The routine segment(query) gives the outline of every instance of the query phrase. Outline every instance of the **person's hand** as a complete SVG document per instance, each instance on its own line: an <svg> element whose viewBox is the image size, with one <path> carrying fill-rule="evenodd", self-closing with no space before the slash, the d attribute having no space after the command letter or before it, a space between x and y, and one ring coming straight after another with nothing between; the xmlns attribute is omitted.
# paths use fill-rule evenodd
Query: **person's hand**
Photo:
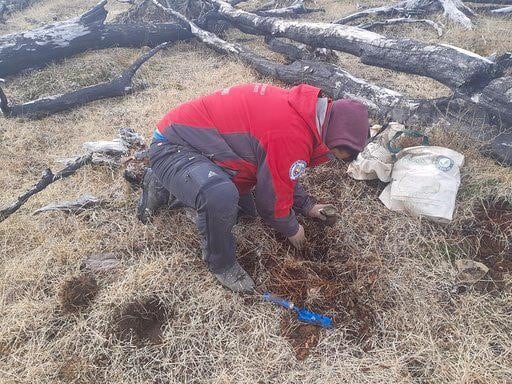
<svg viewBox="0 0 512 384"><path fill-rule="evenodd" d="M315 218L325 221L329 216L333 216L336 215L336 208L331 204L315 204L310 210L307 214L308 217Z"/></svg>
<svg viewBox="0 0 512 384"><path fill-rule="evenodd" d="M337 210L332 204L315 204L307 214L307 216L312 218L319 219L326 222L327 225L332 225L336 222L338 217Z"/></svg>
<svg viewBox="0 0 512 384"><path fill-rule="evenodd" d="M299 228L296 234L290 237L288 237L288 239L293 246L298 250L302 249L306 241L306 238L304 229L302 225L299 225Z"/></svg>

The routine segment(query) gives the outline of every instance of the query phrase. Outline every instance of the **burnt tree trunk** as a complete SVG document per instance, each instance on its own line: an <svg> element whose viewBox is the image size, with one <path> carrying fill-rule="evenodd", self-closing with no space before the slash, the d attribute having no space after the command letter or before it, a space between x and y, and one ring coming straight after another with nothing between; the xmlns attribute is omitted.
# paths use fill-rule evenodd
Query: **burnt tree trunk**
<svg viewBox="0 0 512 384"><path fill-rule="evenodd" d="M221 53L235 56L251 66L263 75L273 77L290 84L307 83L321 88L326 94L335 99L348 98L358 100L367 105L372 115L382 120L391 120L409 124L430 124L436 121L450 109L452 98L443 98L431 100L411 99L398 92L372 84L354 76L334 65L318 61L302 60L297 60L287 65L274 62L254 53L239 44L227 42L210 32L203 30L176 11L162 7L171 15L188 25L193 35L211 48ZM502 82L498 79L488 85L486 94L482 93L482 102L464 103L465 108L472 108L476 111L486 107L484 101L486 97L493 98L493 91L504 105L494 112L503 113L512 102L507 96L508 82ZM511 137L502 135L494 140L487 154L507 164L512 164L512 147L506 146ZM276 48L281 52L291 52L294 57L298 57L300 48L286 47L286 43L280 42ZM486 137L482 137L482 132L475 130L467 132L473 137L480 139L498 135L499 131L487 132Z"/></svg>
<svg viewBox="0 0 512 384"><path fill-rule="evenodd" d="M384 120L393 120L408 123L430 123L437 119L437 113L447 103L447 99L429 100L411 99L395 91L369 83L362 79L356 77L334 65L315 60L296 60L290 64L281 64L265 58L236 43L231 43L221 39L213 33L202 29L175 11L167 9L168 13L190 26L192 34L212 49L224 54L233 55L250 65L260 73L266 76L270 76L290 84L307 83L321 88L326 94L335 99L344 98L352 98L362 102L368 106L372 115ZM290 52L292 57L307 56L303 49L281 42L268 42L275 50L286 54Z"/></svg>
<svg viewBox="0 0 512 384"><path fill-rule="evenodd" d="M432 78L453 89L460 88L467 92L480 88L498 75L494 63L487 59L471 52L445 44L428 44L411 39L391 39L379 34L351 26L332 24L282 20L270 17L263 17L233 8L227 3L220 0L209 0L217 6L219 15L236 24L243 25L256 29L262 34L269 34L276 37L285 37L311 46L328 48L352 54L361 58L362 63Z"/></svg>
<svg viewBox="0 0 512 384"><path fill-rule="evenodd" d="M148 46L152 47L165 42L175 41L191 37L190 33L175 23L148 24L104 24L107 13L104 7L106 2L104 0L89 11L78 17L29 31L7 35L0 37L0 78L16 74L29 69L40 68L47 64L88 50L112 47L135 47Z"/></svg>
<svg viewBox="0 0 512 384"><path fill-rule="evenodd" d="M471 101L477 105L482 107L491 112L495 118L498 125L504 125L512 127L512 76L497 78L491 82L479 92L471 96Z"/></svg>
<svg viewBox="0 0 512 384"><path fill-rule="evenodd" d="M0 109L5 117L21 117L36 118L46 116L82 105L97 100L108 98L123 96L133 91L132 79L138 69L143 64L157 53L157 52L171 44L170 42L161 44L140 57L128 68L119 76L110 81L82 88L71 92L38 99L22 104L9 105L6 96L0 87Z"/></svg>

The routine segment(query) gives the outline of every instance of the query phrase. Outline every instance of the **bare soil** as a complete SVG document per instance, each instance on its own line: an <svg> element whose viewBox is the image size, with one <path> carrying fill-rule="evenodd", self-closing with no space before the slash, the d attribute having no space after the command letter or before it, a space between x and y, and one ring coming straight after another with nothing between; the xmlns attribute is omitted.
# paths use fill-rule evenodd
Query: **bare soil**
<svg viewBox="0 0 512 384"><path fill-rule="evenodd" d="M350 255L339 250L331 251L334 241L333 233L329 233L330 228L319 222L308 221L303 223L310 237L306 247L300 251L292 250L284 239L280 239L281 253L271 254L263 253L259 255L254 251L241 249L239 260L243 267L257 280L264 282L258 288L291 301L297 306L331 317L335 326L344 330L348 339L366 348L365 342L374 332L375 318L371 295L371 288L378 276L375 272L368 275L368 269L372 269L371 262L362 268L351 262L358 254ZM314 325L301 323L286 310L281 317L281 335L289 341L298 360L304 360L319 341L321 328ZM366 278L365 284L360 283Z"/></svg>
<svg viewBox="0 0 512 384"><path fill-rule="evenodd" d="M509 201L502 200L494 201L488 200L483 202L476 212L476 219L481 230L481 234L478 239L478 250L475 256L475 260L479 261L486 265L489 269L488 273L493 283L494 288L501 290L505 289L505 275L512 273L512 205Z"/></svg>
<svg viewBox="0 0 512 384"><path fill-rule="evenodd" d="M97 294L99 289L96 279L90 275L79 275L81 276L76 276L69 279L64 282L59 292L59 300L65 312L76 312L87 307Z"/></svg>
<svg viewBox="0 0 512 384"><path fill-rule="evenodd" d="M169 311L163 305L158 298L149 298L143 301L135 301L128 304L119 311L114 318L113 322L114 334L117 339L127 342L132 342L135 344L140 345L145 343L156 344L160 343L162 339L163 326L168 322Z"/></svg>

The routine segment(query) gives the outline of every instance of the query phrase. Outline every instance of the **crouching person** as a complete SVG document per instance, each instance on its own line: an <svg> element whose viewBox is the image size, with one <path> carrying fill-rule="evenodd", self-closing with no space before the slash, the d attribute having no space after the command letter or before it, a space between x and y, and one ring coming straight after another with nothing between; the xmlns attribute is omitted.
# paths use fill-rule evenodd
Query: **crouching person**
<svg viewBox="0 0 512 384"><path fill-rule="evenodd" d="M265 84L249 84L231 87L182 104L168 112L158 124L150 150L150 169L146 172L143 183L143 191L138 207L138 217L146 223L157 209L172 200L174 207L178 204L194 208L197 212L197 227L203 239L203 257L209 269L224 286L234 291L252 291L255 283L236 260L235 240L232 231L239 212L250 215L259 214L268 224L288 238L295 248L301 248L306 240L304 228L297 221L297 213L313 218L326 219L320 212L325 205L317 204L314 198L308 195L297 181L308 167L325 163L331 158L346 160L353 158L364 148L369 132L368 110L361 103L350 100L332 100L320 96L320 89L304 84L288 89Z"/></svg>

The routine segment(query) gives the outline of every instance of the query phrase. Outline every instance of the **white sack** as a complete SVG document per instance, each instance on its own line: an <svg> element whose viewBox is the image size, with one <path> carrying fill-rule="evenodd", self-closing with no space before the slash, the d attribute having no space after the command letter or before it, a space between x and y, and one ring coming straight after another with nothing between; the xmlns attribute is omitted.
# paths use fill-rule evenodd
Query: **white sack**
<svg viewBox="0 0 512 384"><path fill-rule="evenodd" d="M379 197L388 209L400 212L406 212L416 216L422 216L439 221L448 221L452 219L457 191L460 185L460 169L464 162L464 156L456 151L444 147L428 146L417 146L403 149L396 155L396 159L391 176L391 182L384 190Z"/></svg>
<svg viewBox="0 0 512 384"><path fill-rule="evenodd" d="M347 172L351 177L357 180L372 180L377 178L388 183L391 179L391 172L393 168L393 164L394 160L392 154L388 149L388 144L395 134L406 127L398 123L392 122L387 129L382 132L359 153L356 159L349 164Z"/></svg>

